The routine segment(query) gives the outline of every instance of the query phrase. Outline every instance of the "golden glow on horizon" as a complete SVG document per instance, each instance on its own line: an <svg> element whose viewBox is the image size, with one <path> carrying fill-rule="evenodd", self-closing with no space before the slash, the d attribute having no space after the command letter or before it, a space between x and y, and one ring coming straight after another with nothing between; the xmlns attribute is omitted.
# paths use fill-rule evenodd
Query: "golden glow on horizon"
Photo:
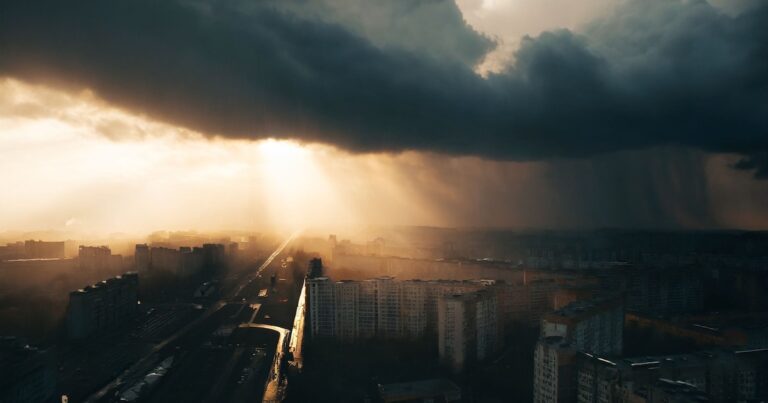
<svg viewBox="0 0 768 403"><path fill-rule="evenodd" d="M0 193L0 232L10 229L42 229L107 232L146 232L161 229L290 229L312 225L333 227L357 225L374 217L384 220L380 213L395 216L393 212L413 203L404 200L407 192L397 188L386 167L375 162L378 157L349 155L326 146L301 144L293 141L270 139L255 141L208 138L198 133L131 114L105 104L88 92L70 94L9 79L0 79L0 167L6 192ZM397 216L403 220L386 223L418 223L418 217L406 212Z"/></svg>
<svg viewBox="0 0 768 403"><path fill-rule="evenodd" d="M8 79L0 79L0 228L0 233L9 230L56 230L101 234L120 232L142 235L155 230L211 230L230 229L261 230L312 227L332 231L364 225L392 225L564 227L582 224L584 218L563 209L561 189L548 179L549 164L490 161L475 157L448 157L428 153L372 154L353 155L328 146L273 139L254 141L205 137L199 133L139 116L108 106L87 91L72 94ZM768 190L764 183L727 168L737 156L719 156L708 164L713 211L724 224L744 228L765 228L768 224L768 211L760 202Z"/></svg>

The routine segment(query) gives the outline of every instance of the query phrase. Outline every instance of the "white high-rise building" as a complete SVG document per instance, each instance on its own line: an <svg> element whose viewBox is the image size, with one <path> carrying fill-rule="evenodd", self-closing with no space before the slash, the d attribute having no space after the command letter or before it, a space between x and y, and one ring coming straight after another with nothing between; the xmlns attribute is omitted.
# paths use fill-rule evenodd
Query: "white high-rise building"
<svg viewBox="0 0 768 403"><path fill-rule="evenodd" d="M441 360L452 367L456 371L460 371L470 364L485 359L498 349L500 343L499 324L496 297L492 290L484 289L468 293L447 295L438 300L438 347Z"/></svg>
<svg viewBox="0 0 768 403"><path fill-rule="evenodd" d="M401 323L400 300L401 282L395 282L392 277L382 277L374 280L376 285L377 311L377 335L381 337L387 337L396 338L401 336Z"/></svg>
<svg viewBox="0 0 768 403"><path fill-rule="evenodd" d="M312 336L326 336L330 337L335 335L335 311L334 284L326 277L319 277L306 280L309 292L309 307L311 331Z"/></svg>
<svg viewBox="0 0 768 403"><path fill-rule="evenodd" d="M560 336L543 337L537 342L534 353L534 378L533 385L534 403L544 403L571 402L575 400L576 392L576 384L575 377L577 352Z"/></svg>
<svg viewBox="0 0 768 403"><path fill-rule="evenodd" d="M358 337L365 338L371 338L376 336L377 328L377 311L376 288L376 283L373 279L359 282L359 288L357 309L358 319Z"/></svg>
<svg viewBox="0 0 768 403"><path fill-rule="evenodd" d="M333 337L348 341L356 339L377 337L384 338L414 339L437 333L438 300L443 296L476 291L495 284L473 281L396 281L389 276L362 281L351 281L347 280L334 282L324 276L307 279L309 322L312 336ZM495 342L500 324L496 320L499 314L495 298L479 304L476 313L480 318L481 323L493 320L492 326L482 328L479 333L484 347Z"/></svg>
<svg viewBox="0 0 768 403"><path fill-rule="evenodd" d="M339 281L334 284L334 298L335 320L335 336L344 340L354 340L360 334L358 321L359 315L359 295L360 283L351 281Z"/></svg>
<svg viewBox="0 0 768 403"><path fill-rule="evenodd" d="M410 280L412 281L405 281L401 283L400 299L402 330L403 336L411 338L416 338L424 335L427 330L427 322L426 305L428 290L428 286L423 281Z"/></svg>

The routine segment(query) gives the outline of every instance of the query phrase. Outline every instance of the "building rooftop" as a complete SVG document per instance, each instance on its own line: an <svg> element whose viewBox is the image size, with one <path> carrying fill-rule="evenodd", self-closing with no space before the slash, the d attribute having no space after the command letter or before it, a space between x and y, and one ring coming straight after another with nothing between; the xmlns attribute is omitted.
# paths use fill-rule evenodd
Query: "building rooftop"
<svg viewBox="0 0 768 403"><path fill-rule="evenodd" d="M42 360L49 358L49 353L30 346L17 337L0 337L0 390L12 384L18 379L33 369L35 364Z"/></svg>
<svg viewBox="0 0 768 403"><path fill-rule="evenodd" d="M682 402L708 402L709 399L706 393L696 388L696 386L689 383L678 380L660 378L654 386L654 389L663 390L664 394L669 398L673 396L676 398L675 401Z"/></svg>
<svg viewBox="0 0 768 403"><path fill-rule="evenodd" d="M468 301L477 300L485 296L490 295L488 290L484 289L474 290L474 291L458 293L445 295L443 298L447 300Z"/></svg>
<svg viewBox="0 0 768 403"><path fill-rule="evenodd" d="M116 284L122 283L130 280L138 279L138 273L134 272L127 272L122 275L120 275L86 286L83 288L70 292L70 295L84 294L101 289L103 287L111 285Z"/></svg>
<svg viewBox="0 0 768 403"><path fill-rule="evenodd" d="M569 318L577 318L591 313L597 311L616 306L620 302L619 298L614 297L612 298L602 298L587 300L581 300L573 302L560 309L553 312L553 316Z"/></svg>

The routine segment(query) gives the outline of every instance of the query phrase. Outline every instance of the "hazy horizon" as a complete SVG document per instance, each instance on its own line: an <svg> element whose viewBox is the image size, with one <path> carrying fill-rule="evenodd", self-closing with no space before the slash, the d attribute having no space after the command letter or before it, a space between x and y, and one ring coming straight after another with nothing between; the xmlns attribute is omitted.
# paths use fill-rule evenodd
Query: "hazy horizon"
<svg viewBox="0 0 768 403"><path fill-rule="evenodd" d="M768 9L755 1L684 2L668 0L646 7L635 1L592 0L578 4L557 0L542 2L467 1L414 3L413 9L394 4L323 0L310 5L288 2L210 6L171 2L154 17L140 12L143 3L128 3L125 14L91 3L100 24L79 24L80 7L51 4L50 15L37 13L21 4L4 4L0 38L20 38L1 42L0 51L14 56L0 62L0 163L6 191L0 193L0 230L70 230L85 233L145 233L164 228L210 230L232 228L288 231L302 227L340 229L370 225L414 225L443 227L552 228L768 229L768 193L764 101L760 24ZM195 48L163 24L164 13L177 16L179 33L212 39ZM135 24L148 27L160 45L142 36L133 43L119 38ZM80 47L78 37L99 36L103 41ZM242 45L215 46L242 37ZM322 45L339 52L314 53ZM265 32L251 29L245 20L261 26ZM262 61L247 50L257 48Z"/></svg>

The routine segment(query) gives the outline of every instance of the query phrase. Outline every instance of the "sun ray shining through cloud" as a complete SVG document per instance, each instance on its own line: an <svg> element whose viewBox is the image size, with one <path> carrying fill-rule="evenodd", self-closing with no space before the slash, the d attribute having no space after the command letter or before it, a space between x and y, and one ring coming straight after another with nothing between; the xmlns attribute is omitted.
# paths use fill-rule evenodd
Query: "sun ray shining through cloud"
<svg viewBox="0 0 768 403"><path fill-rule="evenodd" d="M337 228L379 224L414 225L545 227L575 227L601 225L712 226L759 228L768 222L768 212L758 200L765 194L766 183L749 179L749 175L729 168L739 157L720 155L692 174L688 165L669 165L680 154L670 153L667 159L658 159L655 153L629 153L588 161L522 163L484 160L476 157L452 157L420 152L351 154L328 146L273 139L253 141L212 137L129 113L107 105L87 91L69 93L8 79L0 80L0 168L7 191L0 194L0 229L36 228L102 232L120 231L144 233L160 229L242 229L265 228L287 230L308 226ZM630 178L650 165L657 166L656 180L638 176L636 184L650 190L659 200L623 202L634 192L602 173L602 167ZM705 206L710 216L707 222L689 212L693 205ZM735 191L733 183L738 183L743 202L733 203L721 195ZM706 185L690 188L694 176L713 179Z"/></svg>

